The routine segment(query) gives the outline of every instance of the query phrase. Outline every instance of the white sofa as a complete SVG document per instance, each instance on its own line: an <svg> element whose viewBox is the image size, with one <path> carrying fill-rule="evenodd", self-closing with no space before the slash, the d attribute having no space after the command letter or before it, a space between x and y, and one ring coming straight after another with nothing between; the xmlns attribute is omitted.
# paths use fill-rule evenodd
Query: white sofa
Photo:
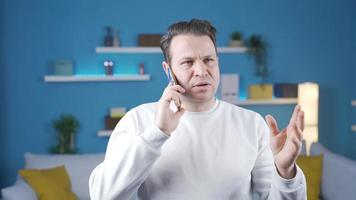
<svg viewBox="0 0 356 200"><path fill-rule="evenodd" d="M324 154L323 165L323 169L321 185L321 200L347 200L356 199L356 161L352 160L340 155L331 152L319 143L312 144L310 153L313 157L313 155L317 155Z"/></svg>
<svg viewBox="0 0 356 200"><path fill-rule="evenodd" d="M77 196L81 200L90 200L88 183L90 174L95 167L104 160L104 154L61 155L43 155L39 154L25 153L25 169L41 169L50 168L62 165L64 165L69 175L71 182L72 190ZM37 196L29 185L19 176L18 177L14 185L8 187L1 190L3 200L37 200Z"/></svg>
<svg viewBox="0 0 356 200"><path fill-rule="evenodd" d="M356 199L356 161L351 160L331 152L319 143L314 143L311 147L311 155L317 155L324 154L323 169L321 189L321 199L326 200L339 200ZM39 168L37 169L49 168L61 165L65 165L71 180L73 192L77 195L80 200L90 200L88 182L91 171L104 159L104 154L65 155L42 155L27 153L25 155L25 168ZM36 200L37 198L30 186L29 186L20 176L13 186L2 189L2 196L3 200Z"/></svg>

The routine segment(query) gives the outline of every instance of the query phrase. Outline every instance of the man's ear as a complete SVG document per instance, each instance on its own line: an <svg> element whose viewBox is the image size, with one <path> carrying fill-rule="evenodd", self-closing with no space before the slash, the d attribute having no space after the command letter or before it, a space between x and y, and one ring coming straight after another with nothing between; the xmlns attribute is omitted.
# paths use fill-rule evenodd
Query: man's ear
<svg viewBox="0 0 356 200"><path fill-rule="evenodd" d="M165 61L162 62L162 67L168 77L168 72L169 64Z"/></svg>

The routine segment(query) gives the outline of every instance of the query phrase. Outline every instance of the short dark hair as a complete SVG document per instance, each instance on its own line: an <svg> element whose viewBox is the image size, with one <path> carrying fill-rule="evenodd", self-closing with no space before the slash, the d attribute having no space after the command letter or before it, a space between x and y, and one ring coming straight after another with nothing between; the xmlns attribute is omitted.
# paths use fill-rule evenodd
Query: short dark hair
<svg viewBox="0 0 356 200"><path fill-rule="evenodd" d="M212 41L215 47L215 52L216 50L216 31L215 27L213 27L209 21L205 20L195 19L193 19L188 22L189 21L182 21L175 23L170 26L169 27L166 34L161 38L160 42L160 46L164 55L165 61L169 63L170 63L171 59L170 50L170 45L173 38L174 37L178 35L185 34L191 34L199 36L209 36L209 37Z"/></svg>

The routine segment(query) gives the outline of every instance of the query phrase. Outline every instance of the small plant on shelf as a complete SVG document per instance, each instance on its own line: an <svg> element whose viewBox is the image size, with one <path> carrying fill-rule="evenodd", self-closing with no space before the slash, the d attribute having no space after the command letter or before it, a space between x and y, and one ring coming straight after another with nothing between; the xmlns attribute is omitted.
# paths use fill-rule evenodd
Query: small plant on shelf
<svg viewBox="0 0 356 200"><path fill-rule="evenodd" d="M264 38L260 35L253 35L248 39L247 43L248 49L248 55L252 57L255 63L256 68L255 71L256 76L257 76L261 77L263 82L265 82L269 74L267 66L267 43Z"/></svg>
<svg viewBox="0 0 356 200"><path fill-rule="evenodd" d="M58 144L50 149L51 154L52 153L63 154L73 154L77 152L77 149L75 148L74 137L77 132L79 128L79 123L77 119L73 116L69 114L62 114L59 118L59 119L53 121L52 123L53 127L56 131L57 135Z"/></svg>
<svg viewBox="0 0 356 200"><path fill-rule="evenodd" d="M230 42L229 46L234 47L240 47L244 46L242 37L243 37L241 32L237 31L233 32L230 36Z"/></svg>

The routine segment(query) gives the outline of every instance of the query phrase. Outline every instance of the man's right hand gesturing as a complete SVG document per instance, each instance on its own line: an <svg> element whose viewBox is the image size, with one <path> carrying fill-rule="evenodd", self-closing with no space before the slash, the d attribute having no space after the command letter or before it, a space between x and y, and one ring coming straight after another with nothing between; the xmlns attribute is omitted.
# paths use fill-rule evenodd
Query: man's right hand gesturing
<svg viewBox="0 0 356 200"><path fill-rule="evenodd" d="M158 107L155 116L155 123L165 134L169 135L177 128L179 121L180 117L184 114L185 110L182 105L181 94L185 93L185 89L179 85L173 85L169 84L165 89L158 103ZM177 112L175 112L170 109L170 104L172 100L178 108Z"/></svg>

